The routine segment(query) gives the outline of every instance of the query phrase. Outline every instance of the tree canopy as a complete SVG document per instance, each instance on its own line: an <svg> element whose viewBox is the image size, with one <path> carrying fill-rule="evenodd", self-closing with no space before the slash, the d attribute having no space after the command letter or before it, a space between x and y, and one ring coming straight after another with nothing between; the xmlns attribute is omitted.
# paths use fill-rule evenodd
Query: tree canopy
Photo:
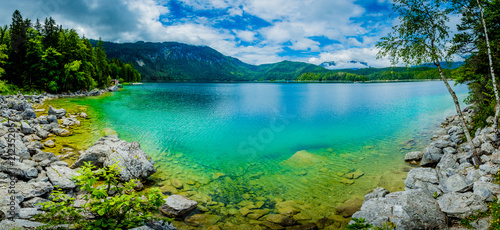
<svg viewBox="0 0 500 230"><path fill-rule="evenodd" d="M30 19L24 19L17 9L13 14L11 25L0 28L0 79L27 91L35 90L56 93L83 90L90 90L97 87L104 88L109 86L112 78L121 79L128 82L136 82L141 80L141 76L134 67L132 63L123 63L117 59L109 60L100 41L95 48L85 37L81 37L74 29L63 29L62 25L57 25L53 18L46 18L42 26L39 20L33 25Z"/></svg>

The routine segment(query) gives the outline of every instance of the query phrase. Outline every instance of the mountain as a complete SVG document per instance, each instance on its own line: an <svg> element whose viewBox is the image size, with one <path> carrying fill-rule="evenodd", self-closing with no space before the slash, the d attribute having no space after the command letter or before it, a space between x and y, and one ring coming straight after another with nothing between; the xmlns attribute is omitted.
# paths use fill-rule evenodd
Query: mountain
<svg viewBox="0 0 500 230"><path fill-rule="evenodd" d="M302 73L312 72L316 73L328 71L324 68L316 65L299 62L284 61L279 63L259 65L251 65L232 57L226 56L211 48L206 46L196 46L173 42L154 43L150 42L120 43L104 42L103 45L106 51L108 58L115 58L127 63L133 63L135 68L141 73L143 80L148 81L234 81L269 80L296 80ZM91 44L97 44L97 41L91 40Z"/></svg>

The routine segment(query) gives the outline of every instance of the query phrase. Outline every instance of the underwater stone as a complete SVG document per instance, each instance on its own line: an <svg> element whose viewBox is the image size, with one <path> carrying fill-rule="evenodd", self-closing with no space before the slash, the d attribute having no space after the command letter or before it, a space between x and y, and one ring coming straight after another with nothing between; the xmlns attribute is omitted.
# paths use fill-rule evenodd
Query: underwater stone
<svg viewBox="0 0 500 230"><path fill-rule="evenodd" d="M191 200L184 196L180 195L172 195L165 199L165 203L160 207L160 211L164 214L168 216L181 216L195 209L198 203L195 201Z"/></svg>

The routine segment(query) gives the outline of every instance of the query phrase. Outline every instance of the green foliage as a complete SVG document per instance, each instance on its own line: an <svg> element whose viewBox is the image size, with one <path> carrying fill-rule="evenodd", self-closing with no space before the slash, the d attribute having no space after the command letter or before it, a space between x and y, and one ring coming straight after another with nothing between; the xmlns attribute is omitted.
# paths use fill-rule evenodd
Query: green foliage
<svg viewBox="0 0 500 230"><path fill-rule="evenodd" d="M373 227L373 225L366 223L365 219L363 218L352 218L352 219L355 223L347 225L346 228L346 229L355 230L364 230L369 229Z"/></svg>
<svg viewBox="0 0 500 230"><path fill-rule="evenodd" d="M384 223L383 226L384 227L380 227L374 226L366 222L364 218L358 218L360 219L354 218L351 219L356 223L351 224L346 226L346 229L357 230L366 230L370 229L375 230L390 230L395 229L396 225L392 222Z"/></svg>
<svg viewBox="0 0 500 230"><path fill-rule="evenodd" d="M15 94L20 90L15 85L9 84L4 81L0 80L0 94L7 95L11 95Z"/></svg>
<svg viewBox="0 0 500 230"><path fill-rule="evenodd" d="M389 57L394 65L400 62L412 65L420 65L426 63L434 63L437 67L442 59L449 59L452 53L447 46L449 32L449 28L446 24L449 19L448 14L450 11L443 7L443 2L439 0L395 0L393 6L394 11L398 14L401 23L393 27L393 30L376 45L380 50L377 57Z"/></svg>
<svg viewBox="0 0 500 230"><path fill-rule="evenodd" d="M73 228L78 229L127 229L137 227L143 225L150 220L157 220L162 219L168 221L170 220L165 218L160 218L153 216L153 212L157 212L159 207L164 203L163 196L157 188L149 190L142 195L135 192L136 181L132 180L122 184L118 182L119 169L117 163L103 170L95 170L95 166L87 163L78 170L79 175L73 178L78 186L80 186L80 190L85 192L83 199L86 201L81 210L73 207L74 198L70 198L59 190L53 193L53 200L44 204L45 215L38 215L36 219L45 223L45 228L50 228L59 224L73 224ZM92 213L96 217L90 220L82 218L83 211ZM97 186L100 179L105 183L101 186Z"/></svg>
<svg viewBox="0 0 500 230"><path fill-rule="evenodd" d="M481 218L489 216L491 214L492 208L491 210L492 205L490 204L489 206L490 208L491 209L485 212L478 212L477 214L473 215L470 216L464 219L461 219L460 222L461 225L470 229L476 229L470 224L473 222ZM495 229L499 229L497 228L492 228Z"/></svg>
<svg viewBox="0 0 500 230"><path fill-rule="evenodd" d="M9 83L21 88L25 91L46 91L54 93L83 90L90 90L96 87L108 87L110 78L122 78L140 82L141 77L131 64L125 64L117 60L108 60L104 48L100 45L94 48L87 39L81 38L74 29L63 29L51 18L46 18L43 26L38 19L34 26L29 19L23 19L20 12L16 10L13 15L11 25L0 28L0 75ZM127 76L122 75L122 68L127 68ZM110 68L110 63L114 63L113 74ZM7 63L3 60L7 58Z"/></svg>
<svg viewBox="0 0 500 230"><path fill-rule="evenodd" d="M467 99L468 103L474 104L475 113L472 118L473 122L473 130L487 125L485 121L487 117L494 116L495 99L490 71L484 32L478 13L479 12L476 0L460 1L453 1L457 13L461 14L461 24L457 26L459 33L455 34L453 50L466 58L465 65L460 68L458 73L457 82L462 83L467 83L469 88L469 95ZM492 52L493 62L494 69L500 70L500 0L494 0L492 1L482 1L486 24L488 30Z"/></svg>
<svg viewBox="0 0 500 230"><path fill-rule="evenodd" d="M48 202L42 203L45 214L38 214L34 217L39 221L47 224L38 229L54 229L51 227L63 224L74 223L79 223L83 220L82 213L83 209L78 209L73 206L75 199L70 197L64 193L61 189L59 189L52 192L52 201Z"/></svg>

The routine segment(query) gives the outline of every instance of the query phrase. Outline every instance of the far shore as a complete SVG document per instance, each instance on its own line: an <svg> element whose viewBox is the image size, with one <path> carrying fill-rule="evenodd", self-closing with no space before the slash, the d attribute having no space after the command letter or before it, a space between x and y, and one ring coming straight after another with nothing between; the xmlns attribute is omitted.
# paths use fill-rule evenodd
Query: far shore
<svg viewBox="0 0 500 230"><path fill-rule="evenodd" d="M232 81L234 80L226 81L178 81L167 81L169 80L161 81L142 81L144 82L129 84L132 85L137 85L145 83L342 83L346 84L353 83L382 83L405 82L416 82L437 81L441 81L441 79L404 79L402 80L381 80L359 81L319 81L309 80L305 81L289 80L266 80L244 81ZM449 81L454 81L454 79L446 79Z"/></svg>

